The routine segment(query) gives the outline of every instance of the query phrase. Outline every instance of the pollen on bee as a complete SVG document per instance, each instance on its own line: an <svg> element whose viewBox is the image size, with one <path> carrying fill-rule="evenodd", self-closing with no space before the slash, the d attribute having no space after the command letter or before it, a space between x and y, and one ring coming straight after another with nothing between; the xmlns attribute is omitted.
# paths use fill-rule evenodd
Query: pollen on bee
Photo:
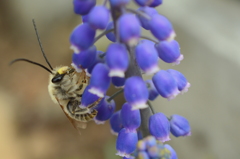
<svg viewBox="0 0 240 159"><path fill-rule="evenodd" d="M68 66L64 66L62 67L56 71L58 72L56 73L62 74L66 73L67 69L68 71Z"/></svg>

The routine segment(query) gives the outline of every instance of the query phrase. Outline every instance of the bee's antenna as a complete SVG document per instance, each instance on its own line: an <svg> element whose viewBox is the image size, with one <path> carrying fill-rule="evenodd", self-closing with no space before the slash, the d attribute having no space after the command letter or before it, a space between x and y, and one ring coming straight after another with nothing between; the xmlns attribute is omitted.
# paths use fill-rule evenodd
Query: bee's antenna
<svg viewBox="0 0 240 159"><path fill-rule="evenodd" d="M41 51L48 65L51 69L52 71L53 69L46 56L43 49L40 39L37 29L36 24L34 19L32 19L32 20L34 27L37 38L38 39L39 45L41 49ZM46 68L45 65L44 68ZM34 63L36 64L35 61ZM24 61L26 61L25 59ZM41 66L43 66L42 64ZM29 60L28 61L29 63Z"/></svg>
<svg viewBox="0 0 240 159"><path fill-rule="evenodd" d="M37 65L43 68L52 74L53 74L51 70L43 65L33 61L27 59L21 58L17 58L19 59L16 59L10 62L9 65L11 65L16 62L21 61L23 61L31 63L35 65Z"/></svg>

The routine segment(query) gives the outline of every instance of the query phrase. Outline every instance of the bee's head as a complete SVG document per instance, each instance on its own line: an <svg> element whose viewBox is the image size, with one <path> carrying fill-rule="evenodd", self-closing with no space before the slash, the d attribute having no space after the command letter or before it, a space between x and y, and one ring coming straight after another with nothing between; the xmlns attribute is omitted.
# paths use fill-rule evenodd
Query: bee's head
<svg viewBox="0 0 240 159"><path fill-rule="evenodd" d="M74 69L70 67L66 66L62 66L64 67L61 67L56 70L56 74L54 75L51 81L52 83L56 83L61 82L66 74L68 74L68 75L74 72Z"/></svg>

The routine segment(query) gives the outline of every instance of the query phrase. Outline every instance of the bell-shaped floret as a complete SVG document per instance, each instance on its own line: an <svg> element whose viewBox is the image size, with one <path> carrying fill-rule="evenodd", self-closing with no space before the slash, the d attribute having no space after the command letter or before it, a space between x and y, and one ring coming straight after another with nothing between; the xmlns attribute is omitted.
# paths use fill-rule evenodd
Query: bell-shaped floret
<svg viewBox="0 0 240 159"><path fill-rule="evenodd" d="M124 90L124 96L127 102L132 106L132 110L138 109L142 109L148 107L148 105L146 104L149 95L148 90L145 83L142 78L141 78L137 76L133 76L129 78L128 78L125 83Z"/></svg>
<svg viewBox="0 0 240 159"><path fill-rule="evenodd" d="M175 151L170 145L166 144L165 143L164 147L169 150L171 155L170 158L171 159L178 159L177 154Z"/></svg>
<svg viewBox="0 0 240 159"><path fill-rule="evenodd" d="M112 31L108 33L107 32L106 36L110 41L115 42L116 42L116 37L114 33L114 31ZM113 21L112 21L110 22L109 22L106 28L107 31L113 29L114 27Z"/></svg>
<svg viewBox="0 0 240 159"><path fill-rule="evenodd" d="M74 12L77 14L84 15L88 14L91 9L95 6L96 2L96 0L73 0Z"/></svg>
<svg viewBox="0 0 240 159"><path fill-rule="evenodd" d="M85 69L89 67L93 64L96 59L96 55L97 53L96 48L94 45L89 48L85 50L84 50L77 54L78 53L73 53L72 60L72 66L77 70Z"/></svg>
<svg viewBox="0 0 240 159"><path fill-rule="evenodd" d="M153 74L159 71L158 62L158 54L154 46L154 43L148 40L141 40L138 44L135 49L136 60L138 64L138 66L145 72L143 73L149 74Z"/></svg>
<svg viewBox="0 0 240 159"><path fill-rule="evenodd" d="M126 5L131 1L129 0L109 0L111 7L112 7L116 8L114 7L119 8Z"/></svg>
<svg viewBox="0 0 240 159"><path fill-rule="evenodd" d="M116 112L111 116L110 120L111 132L111 133L115 135L119 135L118 134L123 127L124 129L122 122L121 116L121 112L120 110Z"/></svg>
<svg viewBox="0 0 240 159"><path fill-rule="evenodd" d="M151 15L158 14L157 10L153 8L149 7L145 6L147 7L140 7L138 10L146 14L151 18L153 16ZM140 15L137 15L138 18L140 22L142 27L147 30L151 29L149 27L149 25L150 19L147 19L147 18Z"/></svg>
<svg viewBox="0 0 240 159"><path fill-rule="evenodd" d="M118 27L117 27L120 39L122 42L128 44L130 46L135 46L137 44L140 37L141 31L141 26L139 21L137 17L133 14L126 13L128 14L122 14L118 21Z"/></svg>
<svg viewBox="0 0 240 159"><path fill-rule="evenodd" d="M136 145L138 141L137 132L135 131L128 131L127 129L123 128L119 133L117 138L116 147L117 151L118 151L116 155L118 155L124 157L130 157L130 154L133 153L136 148Z"/></svg>
<svg viewBox="0 0 240 159"><path fill-rule="evenodd" d="M124 127L125 128L130 131L136 130L140 125L141 124L141 120L140 113L139 109L133 110L132 111L132 106L130 104L126 103L122 106L121 113L121 115L122 123Z"/></svg>
<svg viewBox="0 0 240 159"><path fill-rule="evenodd" d="M162 70L158 72L153 76L152 80L156 89L157 89L158 93L163 97L168 99L169 100L174 99L180 92L178 90L177 83L176 81L171 74L164 70Z"/></svg>
<svg viewBox="0 0 240 159"><path fill-rule="evenodd" d="M81 53L79 52L88 48L93 44L96 31L89 26L89 24L85 23L78 25L72 32L70 38L71 47L70 47L74 52L75 53Z"/></svg>
<svg viewBox="0 0 240 159"><path fill-rule="evenodd" d="M115 110L115 101L113 99L110 101L108 101L109 97L110 96L105 96L101 101L96 108L96 109L98 112L97 116L94 119L95 123L100 124L104 124L106 120L110 119L110 118L114 112Z"/></svg>
<svg viewBox="0 0 240 159"><path fill-rule="evenodd" d="M110 17L109 12L109 11L106 7L101 5L102 6L96 6L92 9L88 15L88 20L87 20L90 25L91 26L95 29L101 29L101 30L105 29L108 23Z"/></svg>
<svg viewBox="0 0 240 159"><path fill-rule="evenodd" d="M89 92L103 98L110 85L110 77L108 76L109 72L109 70L105 64L99 63L94 67L94 68L91 75L90 83L90 87Z"/></svg>
<svg viewBox="0 0 240 159"><path fill-rule="evenodd" d="M146 80L145 82L147 86L149 93L149 100L153 101L154 100L158 97L159 94L154 85L152 81L153 80Z"/></svg>
<svg viewBox="0 0 240 159"><path fill-rule="evenodd" d="M191 134L191 130L190 125L187 119L179 115L175 114L170 117L170 130L172 134L176 137L185 136L190 136Z"/></svg>
<svg viewBox="0 0 240 159"><path fill-rule="evenodd" d="M151 4L148 6L152 7L156 7L162 4L162 0L153 0Z"/></svg>
<svg viewBox="0 0 240 159"><path fill-rule="evenodd" d="M106 54L106 62L110 70L109 75L111 77L125 77L125 74L124 74L128 67L129 63L129 56L126 48L125 45L118 43L113 43L109 45Z"/></svg>
<svg viewBox="0 0 240 159"><path fill-rule="evenodd" d="M163 61L167 63L180 64L180 61L183 60L183 56L180 52L180 47L177 41L175 40L171 40L173 41L164 41L160 42L157 44L155 46L158 53L158 55Z"/></svg>
<svg viewBox="0 0 240 159"><path fill-rule="evenodd" d="M189 87L190 87L190 84L182 73L176 70L170 69L166 71L168 72L174 77L176 81L178 86L178 90L182 92L180 93L184 93L187 92Z"/></svg>
<svg viewBox="0 0 240 159"><path fill-rule="evenodd" d="M165 40L169 41L173 40L176 35L173 29L172 25L167 18L161 15L157 14L153 14L151 17L151 20L149 22L149 28L151 32L157 39L161 41Z"/></svg>
<svg viewBox="0 0 240 159"><path fill-rule="evenodd" d="M94 104L98 99L99 101L99 97L89 92L89 86L87 86L84 91L82 95L81 102L80 100L81 104L78 106L81 108L85 108L90 106L91 108L91 105L95 105Z"/></svg>
<svg viewBox="0 0 240 159"><path fill-rule="evenodd" d="M152 136L153 135L158 140L162 142L168 141L171 139L169 138L170 132L170 124L166 116L162 113L157 113L153 115L149 118L149 130Z"/></svg>

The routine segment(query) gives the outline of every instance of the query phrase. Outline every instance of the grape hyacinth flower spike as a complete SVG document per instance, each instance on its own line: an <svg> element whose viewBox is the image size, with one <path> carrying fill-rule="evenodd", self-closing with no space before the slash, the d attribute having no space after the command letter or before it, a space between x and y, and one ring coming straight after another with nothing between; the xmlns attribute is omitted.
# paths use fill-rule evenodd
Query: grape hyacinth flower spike
<svg viewBox="0 0 240 159"><path fill-rule="evenodd" d="M84 110L89 108L89 113L94 109L97 113L94 120L97 124L103 123L109 119L111 128L111 132L117 136L116 145L117 155L121 156L125 159L130 158L147 159L154 158L177 159L177 155L173 148L169 145L162 144L170 139L170 132L176 137L191 135L191 131L189 123L184 117L177 115L172 115L169 119L162 113L156 112L150 102L161 96L169 100L173 99L181 92L186 92L190 86L189 82L181 72L172 69L164 70L160 70L159 63L159 59L167 63L178 64L183 59L178 42L174 39L176 35L171 22L164 16L159 14L156 7L162 4L162 0L133 0L139 9L135 10L130 7L130 0L104 0L103 3L96 6L96 0L73 0L73 6L75 13L82 16L82 24L78 25L72 32L70 36L71 49L73 50L72 61L73 70L77 73L86 74L89 76L89 85L85 84L83 93L79 95L80 104L78 109L83 108ZM105 36L111 43L105 48L100 48L104 51L98 51L96 42ZM114 112L116 106L120 103L115 103L114 98L123 92L125 100L124 103L118 111ZM122 88L109 97L107 94L111 83L117 88ZM142 35L141 28L151 33L153 38ZM152 75L147 81L143 79L142 74ZM96 36L96 31L101 31L101 33Z"/></svg>

